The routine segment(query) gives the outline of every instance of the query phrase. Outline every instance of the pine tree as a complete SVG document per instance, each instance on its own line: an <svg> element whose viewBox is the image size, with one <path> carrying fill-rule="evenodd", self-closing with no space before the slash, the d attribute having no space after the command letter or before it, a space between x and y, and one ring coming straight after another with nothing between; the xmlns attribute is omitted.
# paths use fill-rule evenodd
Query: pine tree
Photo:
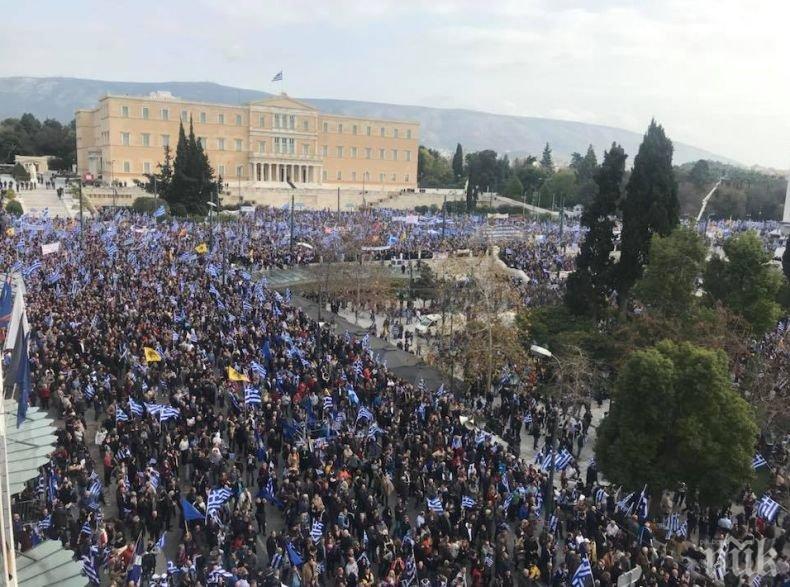
<svg viewBox="0 0 790 587"><path fill-rule="evenodd" d="M565 303L575 315L590 314L597 316L607 304L607 299L614 287L613 265L610 256L614 248L613 221L621 195L627 155L619 145L613 143L609 151L604 153L604 159L594 178L597 185L597 192L590 205L585 208L580 222L589 229L576 260L576 269L568 278Z"/></svg>
<svg viewBox="0 0 790 587"><path fill-rule="evenodd" d="M541 159L540 164L541 168L545 171L550 174L554 172L554 166L552 156L552 151L548 142L547 142L544 148Z"/></svg>
<svg viewBox="0 0 790 587"><path fill-rule="evenodd" d="M186 205L188 198L188 186L189 182L188 177L189 160L190 156L189 151L189 144L184 130L183 123L180 123L179 130L179 136L176 148L176 153L173 165L173 174L171 184L165 197L174 213L179 213L184 214L187 212Z"/></svg>
<svg viewBox="0 0 790 587"><path fill-rule="evenodd" d="M179 130L179 138L174 162L172 179L166 199L175 213L191 213L205 215L208 210L207 202L211 199L215 185L213 181L214 173L209 163L208 158L202 146L195 136L191 119L189 132L187 136L181 123Z"/></svg>
<svg viewBox="0 0 790 587"><path fill-rule="evenodd" d="M787 238L785 245L785 250L782 259L782 264L783 272L787 280L790 281L790 237Z"/></svg>
<svg viewBox="0 0 790 587"><path fill-rule="evenodd" d="M649 253L650 240L654 233L665 237L679 224L679 212L678 189L672 166L673 144L666 136L662 126L652 120L634 161L634 166L626 188L626 197L622 205L623 217L621 256L617 268L617 286L619 301L622 308L632 286L640 278Z"/></svg>
<svg viewBox="0 0 790 587"><path fill-rule="evenodd" d="M452 169L455 181L459 182L463 176L464 169L463 168L464 160L462 147L460 143L458 143L452 160Z"/></svg>

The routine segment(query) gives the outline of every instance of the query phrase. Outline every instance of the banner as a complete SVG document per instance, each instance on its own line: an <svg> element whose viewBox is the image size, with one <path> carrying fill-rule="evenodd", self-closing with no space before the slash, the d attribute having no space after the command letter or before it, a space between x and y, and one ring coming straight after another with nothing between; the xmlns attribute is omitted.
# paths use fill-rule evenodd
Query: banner
<svg viewBox="0 0 790 587"><path fill-rule="evenodd" d="M59 252L61 244L59 240L57 242L46 244L41 245L42 255L46 256L46 255Z"/></svg>

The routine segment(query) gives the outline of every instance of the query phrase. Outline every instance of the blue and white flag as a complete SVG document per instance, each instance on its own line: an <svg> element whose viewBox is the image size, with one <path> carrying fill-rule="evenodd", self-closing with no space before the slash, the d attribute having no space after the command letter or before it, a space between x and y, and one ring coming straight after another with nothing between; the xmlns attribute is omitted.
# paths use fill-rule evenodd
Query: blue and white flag
<svg viewBox="0 0 790 587"><path fill-rule="evenodd" d="M590 563L588 557L584 556L579 566L574 573L572 580L572 587L586 587L593 584L593 575Z"/></svg>
<svg viewBox="0 0 790 587"><path fill-rule="evenodd" d="M323 409L326 410L332 410L333 406L333 400L331 396L324 396L323 401Z"/></svg>
<svg viewBox="0 0 790 587"><path fill-rule="evenodd" d="M373 421L374 417L371 411L365 406L361 406L359 409L356 421L358 422L361 419L366 419L369 421Z"/></svg>
<svg viewBox="0 0 790 587"><path fill-rule="evenodd" d="M252 373L258 376L263 379L267 377L267 371L265 367L256 361L252 361L250 365Z"/></svg>
<svg viewBox="0 0 790 587"><path fill-rule="evenodd" d="M472 509L476 507L476 501L470 496L463 496L461 504L462 509Z"/></svg>
<svg viewBox="0 0 790 587"><path fill-rule="evenodd" d="M758 504L756 512L758 516L770 522L774 520L778 514L780 506L777 502L771 499L768 495L764 495Z"/></svg>
<svg viewBox="0 0 790 587"><path fill-rule="evenodd" d="M310 532L310 537L314 543L318 543L321 539L323 534L324 528L324 524L319 520L314 520Z"/></svg>
<svg viewBox="0 0 790 587"><path fill-rule="evenodd" d="M129 407L130 411L134 416L141 417L143 416L144 410L143 406L130 397L129 400Z"/></svg>
<svg viewBox="0 0 790 587"><path fill-rule="evenodd" d="M564 470L570 464L573 459L572 455L567 449L563 449L555 458L555 468L560 471Z"/></svg>
<svg viewBox="0 0 790 587"><path fill-rule="evenodd" d="M207 517L211 516L212 517L216 515L222 505L231 497L232 493L230 489L226 488L212 489L208 495L207 506Z"/></svg>
<svg viewBox="0 0 790 587"><path fill-rule="evenodd" d="M440 499L437 495L437 497L426 499L427 505L430 511L441 514L444 513L444 509Z"/></svg>
<svg viewBox="0 0 790 587"><path fill-rule="evenodd" d="M160 423L171 419L180 417L180 411L178 408L174 408L170 406L163 406L163 407L160 413Z"/></svg>
<svg viewBox="0 0 790 587"><path fill-rule="evenodd" d="M94 557L90 555L85 555L81 558L82 564L82 568L85 575L91 584L99 585L100 583L99 575L94 561Z"/></svg>
<svg viewBox="0 0 790 587"><path fill-rule="evenodd" d="M262 402L261 394L259 390L255 388L250 386L245 388L245 405L256 404L261 404Z"/></svg>
<svg viewBox="0 0 790 587"><path fill-rule="evenodd" d="M753 459L752 464L752 468L756 470L757 469L767 465L768 464L765 458L760 454L756 453Z"/></svg>
<svg viewBox="0 0 790 587"><path fill-rule="evenodd" d="M164 205L162 205L154 211L153 216L155 218L159 218L165 215L166 214L166 210Z"/></svg>
<svg viewBox="0 0 790 587"><path fill-rule="evenodd" d="M648 517L649 503L649 499L647 493L647 487L646 485L640 495L639 500L637 504L635 512L640 520L646 520Z"/></svg>
<svg viewBox="0 0 790 587"><path fill-rule="evenodd" d="M115 457L117 461L122 461L126 459L131 458L131 453L128 447L122 447L116 452Z"/></svg>
<svg viewBox="0 0 790 587"><path fill-rule="evenodd" d="M272 82L282 81L283 79L283 74L282 70L277 73L276 73L272 79Z"/></svg>
<svg viewBox="0 0 790 587"><path fill-rule="evenodd" d="M50 528L51 524L51 513L44 518L38 522L36 526L39 533L42 533Z"/></svg>
<svg viewBox="0 0 790 587"><path fill-rule="evenodd" d="M116 422L125 422L129 421L129 417L122 409L118 408L116 410Z"/></svg>
<svg viewBox="0 0 790 587"><path fill-rule="evenodd" d="M635 493L631 492L619 501L616 504L616 511L630 512L633 507L633 500Z"/></svg>

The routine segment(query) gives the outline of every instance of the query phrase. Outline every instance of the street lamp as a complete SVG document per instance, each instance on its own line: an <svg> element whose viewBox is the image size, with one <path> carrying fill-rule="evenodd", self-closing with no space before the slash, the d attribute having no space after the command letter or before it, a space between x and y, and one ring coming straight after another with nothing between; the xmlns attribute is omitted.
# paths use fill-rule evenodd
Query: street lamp
<svg viewBox="0 0 790 587"><path fill-rule="evenodd" d="M554 489L555 451L555 444L557 417L555 416L551 418L551 427L549 440L551 457L549 463L549 474L547 502L545 517L547 525L554 508ZM562 366L558 358L549 350L544 347L534 344L530 346L530 352L534 355L543 359L554 359L557 363L559 370L559 380L562 381Z"/></svg>

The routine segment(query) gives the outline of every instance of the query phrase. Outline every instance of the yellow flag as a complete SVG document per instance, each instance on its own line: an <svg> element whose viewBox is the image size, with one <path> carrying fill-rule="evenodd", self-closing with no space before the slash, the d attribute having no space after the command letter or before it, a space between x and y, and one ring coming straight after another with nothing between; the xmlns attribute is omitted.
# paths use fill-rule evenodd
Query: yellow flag
<svg viewBox="0 0 790 587"><path fill-rule="evenodd" d="M6 235L10 237L15 235L15 231L14 227L10 227L6 229Z"/></svg>
<svg viewBox="0 0 790 587"><path fill-rule="evenodd" d="M244 374L240 373L233 368L228 366L228 378L230 381L245 382L249 382L249 380Z"/></svg>
<svg viewBox="0 0 790 587"><path fill-rule="evenodd" d="M204 254L208 252L208 247L206 243L201 243L195 247L195 251L200 254Z"/></svg>
<svg viewBox="0 0 790 587"><path fill-rule="evenodd" d="M162 360L161 356L155 349L148 347L143 347L144 353L145 358L146 362L157 362Z"/></svg>

